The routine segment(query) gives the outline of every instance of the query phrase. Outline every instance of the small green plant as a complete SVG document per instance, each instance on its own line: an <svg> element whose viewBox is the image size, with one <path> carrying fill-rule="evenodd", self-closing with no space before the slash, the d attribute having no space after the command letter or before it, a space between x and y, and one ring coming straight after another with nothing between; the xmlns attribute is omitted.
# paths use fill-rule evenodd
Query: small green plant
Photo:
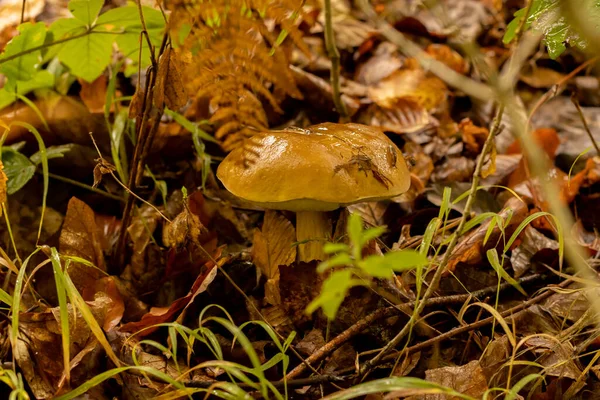
<svg viewBox="0 0 600 400"><path fill-rule="evenodd" d="M116 8L100 14L105 0L71 0L68 7L73 17L57 19L49 28L43 23L24 23L18 26L19 35L10 41L0 55L0 73L6 77L6 83L0 91L0 109L17 100L21 96L34 90L54 87L58 79L51 71L56 69L52 61L57 60L69 69L72 76L91 82L98 78L110 64L115 43L123 55L133 60L126 72L130 74L135 72L138 66L142 68L150 64L150 51L147 42L139 40L142 27L139 10L133 3L125 7ZM159 46L164 35L165 21L160 11L142 6L145 25L152 45Z"/></svg>
<svg viewBox="0 0 600 400"><path fill-rule="evenodd" d="M515 18L508 24L503 40L505 44L512 42L516 37L518 29L526 18L523 29L527 29L531 27L540 32L544 35L544 40L549 56L553 59L558 58L566 49L567 45L574 46L584 50L588 45L588 42L573 28L565 16L561 15L560 0L533 0L527 16L527 8L519 9L514 15ZM586 15L589 15L591 20L598 20L600 17L600 0L579 0L581 7L585 7L586 11Z"/></svg>
<svg viewBox="0 0 600 400"><path fill-rule="evenodd" d="M363 249L368 242L377 238L385 232L385 227L376 227L364 230L362 218L357 214L351 214L348 220L347 233L350 244L338 243L326 243L323 250L332 257L318 265L317 272L330 274L323 284L320 295L309 304L306 310L310 315L320 307L329 319L334 319L341 304L350 289L356 286L367 286L373 278L389 279L397 272L401 272L422 267L428 264L427 256L413 250L391 251L381 255L362 256Z"/></svg>

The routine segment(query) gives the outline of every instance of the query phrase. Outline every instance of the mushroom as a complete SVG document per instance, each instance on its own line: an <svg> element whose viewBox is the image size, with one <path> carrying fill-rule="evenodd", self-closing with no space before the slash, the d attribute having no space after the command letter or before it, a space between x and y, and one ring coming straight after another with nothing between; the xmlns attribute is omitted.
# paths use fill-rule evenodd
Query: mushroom
<svg viewBox="0 0 600 400"><path fill-rule="evenodd" d="M358 202L375 201L395 197L407 191L410 185L410 174L401 152L391 140L380 130L374 127L351 123L347 124L323 123L305 129L291 128L285 130L264 132L254 135L245 146L237 148L227 155L218 167L217 175L227 190L236 196L267 209L295 211L299 261L325 260L322 241L331 238L331 225L326 212Z"/></svg>

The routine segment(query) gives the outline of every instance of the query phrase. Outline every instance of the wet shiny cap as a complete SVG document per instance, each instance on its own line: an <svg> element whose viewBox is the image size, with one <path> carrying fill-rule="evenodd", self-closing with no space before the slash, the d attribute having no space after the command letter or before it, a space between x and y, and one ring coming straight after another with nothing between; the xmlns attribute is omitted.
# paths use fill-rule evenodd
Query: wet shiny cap
<svg viewBox="0 0 600 400"><path fill-rule="evenodd" d="M217 175L226 188L233 194L264 208L295 211L327 211L358 202L373 201L394 197L406 192L410 185L410 175L401 152L391 140L378 128L357 124L324 123L304 129L292 129L255 134L245 145L234 150L219 165Z"/></svg>

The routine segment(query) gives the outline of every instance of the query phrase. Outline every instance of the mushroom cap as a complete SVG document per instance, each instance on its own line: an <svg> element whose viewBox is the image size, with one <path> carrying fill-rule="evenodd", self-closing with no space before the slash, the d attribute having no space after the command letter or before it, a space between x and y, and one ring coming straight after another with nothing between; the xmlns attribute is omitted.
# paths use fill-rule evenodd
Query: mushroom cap
<svg viewBox="0 0 600 400"><path fill-rule="evenodd" d="M373 201L394 197L406 192L410 185L410 175L402 154L393 142L379 129L361 124L322 123L305 129L293 128L281 131L273 131L255 134L244 146L235 149L222 161L217 170L217 176L231 193L264 208L295 211L327 211L358 202Z"/></svg>

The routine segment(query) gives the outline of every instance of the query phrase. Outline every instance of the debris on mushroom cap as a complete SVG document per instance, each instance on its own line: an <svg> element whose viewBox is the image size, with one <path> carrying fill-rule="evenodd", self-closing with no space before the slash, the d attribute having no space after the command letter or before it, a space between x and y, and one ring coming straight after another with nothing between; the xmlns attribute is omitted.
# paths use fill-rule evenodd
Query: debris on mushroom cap
<svg viewBox="0 0 600 400"><path fill-rule="evenodd" d="M267 208L295 211L311 210L320 211L329 211L348 204L394 197L404 193L410 187L410 175L401 152L391 140L377 128L356 124L323 123L304 129L294 128L286 130L260 133L252 137L249 145L235 149L223 160L218 169L217 176L228 190L237 196Z"/></svg>

